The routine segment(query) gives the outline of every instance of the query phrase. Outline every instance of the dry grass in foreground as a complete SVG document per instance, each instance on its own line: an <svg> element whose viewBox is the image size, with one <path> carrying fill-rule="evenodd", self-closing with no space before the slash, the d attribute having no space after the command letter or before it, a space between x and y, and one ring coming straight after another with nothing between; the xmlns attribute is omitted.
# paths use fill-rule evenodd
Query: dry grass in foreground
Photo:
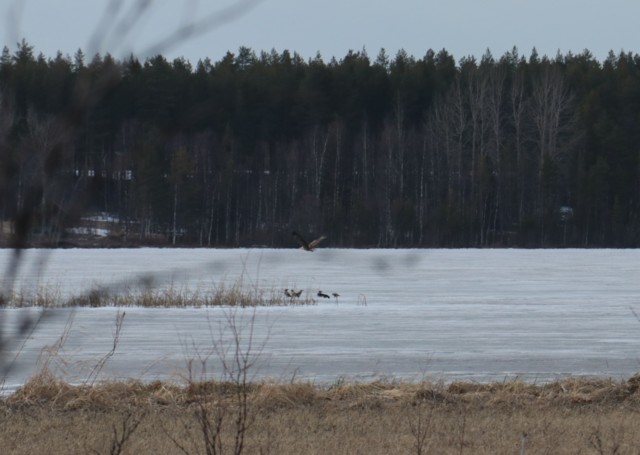
<svg viewBox="0 0 640 455"><path fill-rule="evenodd" d="M627 381L570 379L542 385L533 385L517 381L491 384L462 383L442 384L429 383L377 382L362 384L339 384L323 387L307 383L274 384L254 383L247 385L249 419L242 453L257 454L526 454L634 454L640 452L640 375ZM134 381L75 387L44 374L37 377L0 402L0 438L3 454L66 453L79 454L94 453L165 454L232 453L234 433L234 419L221 419L219 448L224 450L205 451L201 418L203 407L214 416L235 415L237 384L220 382L191 383L186 386L157 382L146 384Z"/></svg>

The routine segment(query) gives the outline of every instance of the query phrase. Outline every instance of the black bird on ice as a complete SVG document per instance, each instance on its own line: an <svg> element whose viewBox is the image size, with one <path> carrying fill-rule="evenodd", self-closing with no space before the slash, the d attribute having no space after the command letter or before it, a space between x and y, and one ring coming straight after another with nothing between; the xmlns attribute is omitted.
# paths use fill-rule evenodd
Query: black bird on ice
<svg viewBox="0 0 640 455"><path fill-rule="evenodd" d="M297 291L293 289L290 290L287 288L284 289L284 295L285 293L286 297L293 298L299 298L301 295L303 291L302 289Z"/></svg>
<svg viewBox="0 0 640 455"><path fill-rule="evenodd" d="M307 251L314 251L314 250L322 240L327 239L324 235L310 242L308 242L299 234L294 230L291 235L297 240L301 247L303 249Z"/></svg>

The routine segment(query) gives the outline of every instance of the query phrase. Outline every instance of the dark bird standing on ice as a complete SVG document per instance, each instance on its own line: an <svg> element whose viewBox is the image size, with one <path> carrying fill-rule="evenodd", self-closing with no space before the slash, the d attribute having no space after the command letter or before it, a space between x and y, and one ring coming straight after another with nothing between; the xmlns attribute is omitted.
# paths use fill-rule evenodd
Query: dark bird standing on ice
<svg viewBox="0 0 640 455"><path fill-rule="evenodd" d="M307 251L314 251L314 250L322 240L326 239L326 236L322 236L310 242L308 242L299 234L295 231L294 232L293 230L292 235L298 242L301 246L301 248Z"/></svg>
<svg viewBox="0 0 640 455"><path fill-rule="evenodd" d="M329 299L330 297L330 296L324 293L320 290L319 290L317 294L318 297L321 297Z"/></svg>

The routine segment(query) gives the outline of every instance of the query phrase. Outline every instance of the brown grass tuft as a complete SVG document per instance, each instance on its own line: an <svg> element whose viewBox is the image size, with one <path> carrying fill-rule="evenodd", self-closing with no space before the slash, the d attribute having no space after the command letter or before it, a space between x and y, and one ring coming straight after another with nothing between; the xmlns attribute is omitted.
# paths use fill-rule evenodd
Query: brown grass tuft
<svg viewBox="0 0 640 455"><path fill-rule="evenodd" d="M249 398L257 404L267 407L280 407L303 406L326 402L341 403L364 403L379 400L390 403L409 403L417 400L441 404L460 404L533 403L546 406L560 406L571 404L614 406L623 403L640 404L640 394L633 384L637 379L633 378L628 381L615 381L611 379L589 379L571 378L546 384L536 385L518 381L495 383L454 382L446 385L426 381L418 383L395 381L376 381L368 383L340 383L328 386L318 385L308 382L277 383L267 382L254 382L246 385ZM135 380L116 382L104 382L93 385L71 385L45 370L32 377L12 394L2 399L5 404L13 406L52 406L56 408L106 408L122 406L178 406L187 407L204 396L214 396L220 399L233 399L243 386L230 381L219 381L187 382L184 386L170 382L155 381L147 383Z"/></svg>
<svg viewBox="0 0 640 455"><path fill-rule="evenodd" d="M256 392L255 400L257 405L268 409L279 408L289 408L303 406L309 406L329 399L323 389L316 387L311 383L307 382L299 382L301 383L278 384L263 384Z"/></svg>
<svg viewBox="0 0 640 455"><path fill-rule="evenodd" d="M116 292L109 292L97 289L70 297L63 297L57 288L44 287L39 289L35 293L21 292L14 292L5 297L7 306L16 308L35 307L49 308L60 307L137 307L160 308L194 308L224 306L231 307L280 306L303 306L317 304L310 294L300 298L288 298L280 290L272 289L267 290L244 287L241 280L237 283L230 285L221 284L212 288L182 289L172 286L156 289L146 289L124 288Z"/></svg>

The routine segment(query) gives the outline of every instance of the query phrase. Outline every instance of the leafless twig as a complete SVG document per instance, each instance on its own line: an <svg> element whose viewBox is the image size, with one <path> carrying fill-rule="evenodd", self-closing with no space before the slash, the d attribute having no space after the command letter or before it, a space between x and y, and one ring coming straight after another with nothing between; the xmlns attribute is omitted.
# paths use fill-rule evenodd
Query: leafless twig
<svg viewBox="0 0 640 455"><path fill-rule="evenodd" d="M107 362L112 358L117 348L119 342L122 329L126 312L122 311L118 311L115 320L115 329L113 335L113 342L111 350L102 357L99 361L94 367L87 378L88 379L84 382L90 385L94 384L97 378Z"/></svg>

